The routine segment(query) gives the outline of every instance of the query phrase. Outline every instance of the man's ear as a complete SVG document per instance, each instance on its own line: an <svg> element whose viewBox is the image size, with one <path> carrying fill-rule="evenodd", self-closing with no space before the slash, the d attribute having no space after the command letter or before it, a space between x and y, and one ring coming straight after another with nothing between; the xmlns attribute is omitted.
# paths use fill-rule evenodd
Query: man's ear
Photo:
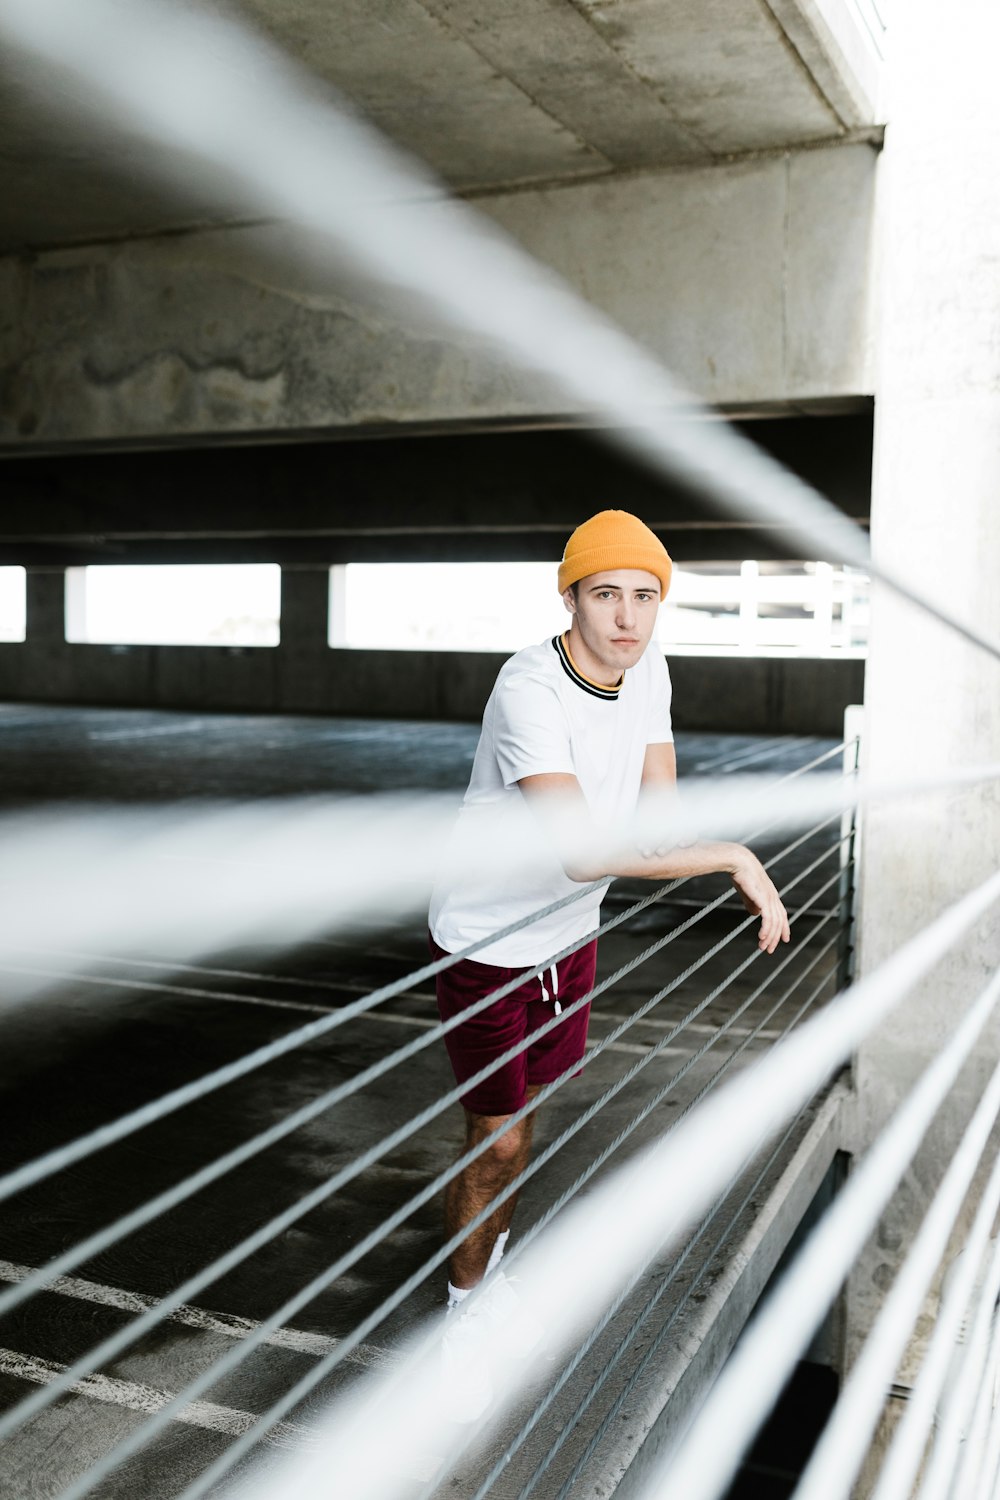
<svg viewBox="0 0 1000 1500"><path fill-rule="evenodd" d="M568 587L562 594L565 608L571 615L575 615L576 611L576 601L572 587Z"/></svg>

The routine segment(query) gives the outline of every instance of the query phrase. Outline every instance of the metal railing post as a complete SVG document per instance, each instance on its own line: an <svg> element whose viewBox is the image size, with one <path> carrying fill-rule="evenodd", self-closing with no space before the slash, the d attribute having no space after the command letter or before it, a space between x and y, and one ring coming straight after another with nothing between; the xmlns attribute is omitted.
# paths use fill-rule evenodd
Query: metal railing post
<svg viewBox="0 0 1000 1500"><path fill-rule="evenodd" d="M838 887L838 906L840 911L841 933L837 958L837 989L841 990L853 982L855 969L857 885L857 872L860 849L860 807L852 806L842 817L841 877ZM843 765L845 776L856 775L859 769L863 708L859 705L850 705L845 709Z"/></svg>

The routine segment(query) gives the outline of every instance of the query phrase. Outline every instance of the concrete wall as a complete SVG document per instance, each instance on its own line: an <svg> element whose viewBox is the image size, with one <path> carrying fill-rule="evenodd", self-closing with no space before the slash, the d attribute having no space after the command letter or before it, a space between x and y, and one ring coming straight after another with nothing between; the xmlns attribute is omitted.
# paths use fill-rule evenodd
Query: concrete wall
<svg viewBox="0 0 1000 1500"><path fill-rule="evenodd" d="M394 317L307 260L290 258L287 231L212 231L0 259L0 443L24 450L71 442L87 443L495 419L551 413L560 401L530 378L502 367L460 339L448 340ZM477 206L663 359L701 396L718 404L791 403L864 394L871 389L867 296L875 153L867 144L768 155L704 168L638 173L595 183L484 196Z"/></svg>
<svg viewBox="0 0 1000 1500"><path fill-rule="evenodd" d="M915 0L893 16L894 85L884 164L884 316L880 339L872 524L874 550L894 569L996 642L1000 640L1000 345L997 314L997 265L1000 258L1000 181L994 168L1000 146L1000 105L995 74L1000 18L993 0L969 0L959 28L941 27L941 9L930 0ZM1000 661L887 593L873 597L865 756L873 778L947 776L963 766L1000 764ZM867 815L863 843L860 963L867 972L996 870L1000 845L1000 782L875 808ZM857 1146L870 1142L1000 964L1000 909L995 904L860 1051L857 1073L860 1097ZM932 1123L850 1284L849 1335L855 1352L894 1277L1000 1054L1000 1023L995 1016L949 1098ZM896 1379L911 1381L933 1326L936 1298L930 1297ZM974 1193L963 1211L956 1248L975 1202ZM870 1494L870 1473L857 1493Z"/></svg>
<svg viewBox="0 0 1000 1500"><path fill-rule="evenodd" d="M17 644L0 644L0 699L271 712L318 712L362 716L478 720L503 658L503 654L337 650L327 647L328 570L282 570L282 639L278 648L226 648L72 645L64 640L64 573L40 568L28 570L27 640ZM859 700L863 685L863 663L855 661L673 657L675 722L679 728L840 735L844 705Z"/></svg>

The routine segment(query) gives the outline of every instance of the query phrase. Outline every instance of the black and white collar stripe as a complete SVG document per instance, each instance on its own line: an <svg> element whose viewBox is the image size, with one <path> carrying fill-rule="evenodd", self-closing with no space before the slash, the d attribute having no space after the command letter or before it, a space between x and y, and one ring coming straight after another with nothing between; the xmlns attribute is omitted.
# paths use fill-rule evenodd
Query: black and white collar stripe
<svg viewBox="0 0 1000 1500"><path fill-rule="evenodd" d="M552 644L556 651L565 672L577 686L596 698L612 702L617 701L624 681L624 674L617 684L610 687L596 683L579 672L568 650L563 636L557 636L552 639Z"/></svg>

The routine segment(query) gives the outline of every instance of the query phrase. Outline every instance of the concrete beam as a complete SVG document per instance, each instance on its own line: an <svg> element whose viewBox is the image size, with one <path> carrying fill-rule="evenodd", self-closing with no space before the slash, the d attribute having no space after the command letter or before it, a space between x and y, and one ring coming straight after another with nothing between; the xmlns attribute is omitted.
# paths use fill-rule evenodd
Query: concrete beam
<svg viewBox="0 0 1000 1500"><path fill-rule="evenodd" d="M288 231L218 231L0 260L0 444L28 451L63 443L171 440L289 432L534 419L552 414L553 393L460 339L448 341L373 306L316 268L296 263ZM867 145L856 145L481 199L481 208L670 366L700 397L719 405L856 397L870 392L867 283L875 152Z"/></svg>
<svg viewBox="0 0 1000 1500"><path fill-rule="evenodd" d="M373 441L288 443L159 452L84 453L50 457L8 458L0 463L5 502L0 519L0 561L26 564L99 562L272 561L293 564L352 561L555 560L569 531L586 515L613 504L641 515L660 532L677 561L789 555L772 533L710 509L686 491L665 483L594 432L566 430L470 434ZM865 525L870 484L871 413L747 422L744 432Z"/></svg>

